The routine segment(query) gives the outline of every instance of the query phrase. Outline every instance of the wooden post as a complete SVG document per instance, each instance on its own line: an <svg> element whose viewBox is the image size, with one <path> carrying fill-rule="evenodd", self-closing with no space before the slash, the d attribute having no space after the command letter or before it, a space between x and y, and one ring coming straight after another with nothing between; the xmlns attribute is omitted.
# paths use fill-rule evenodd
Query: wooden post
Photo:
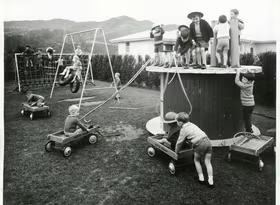
<svg viewBox="0 0 280 205"><path fill-rule="evenodd" d="M214 36L213 39L210 40L211 48L211 58L210 62L212 68L213 67L217 66L216 57L216 53L217 37L215 33L214 32ZM217 22L218 21L214 20L212 21L211 22L211 26L213 30L214 28L217 24Z"/></svg>
<svg viewBox="0 0 280 205"><path fill-rule="evenodd" d="M240 54L239 37L238 20L239 19L231 19L230 22L230 43L231 41L230 51L231 67L234 68L239 68L240 66Z"/></svg>
<svg viewBox="0 0 280 205"><path fill-rule="evenodd" d="M164 77L164 73L160 73L160 119L165 119L164 118L164 104L163 106L164 100L164 94L165 84ZM163 125L164 125L162 120L161 120L160 127L162 129L164 129Z"/></svg>

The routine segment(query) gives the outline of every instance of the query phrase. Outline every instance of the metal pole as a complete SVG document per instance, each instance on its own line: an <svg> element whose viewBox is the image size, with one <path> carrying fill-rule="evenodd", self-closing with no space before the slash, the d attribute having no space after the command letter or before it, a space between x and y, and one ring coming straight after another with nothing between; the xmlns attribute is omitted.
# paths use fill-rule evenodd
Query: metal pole
<svg viewBox="0 0 280 205"><path fill-rule="evenodd" d="M162 119L164 119L164 108L163 104L164 100L164 87L165 89L164 81L165 83L164 78L164 73L160 73L160 120L161 118L160 122L160 126L164 131L164 124Z"/></svg>
<svg viewBox="0 0 280 205"><path fill-rule="evenodd" d="M74 42L73 37L74 36L70 35L71 36L72 46L73 44L74 54L75 52L75 46Z"/></svg>
<svg viewBox="0 0 280 205"><path fill-rule="evenodd" d="M80 99L79 102L79 108L80 110L81 103L83 96L85 88L86 82L87 82L88 74L90 66L91 58L93 51L96 39L97 33L99 29L96 29L95 32L93 41L90 54L89 57L89 61L87 67L87 69L84 82L83 85L83 86Z"/></svg>
<svg viewBox="0 0 280 205"><path fill-rule="evenodd" d="M18 63L17 58L18 54L16 52L15 56L16 70L17 77L18 81L18 86L19 92L21 92L21 88L19 74Z"/></svg>
<svg viewBox="0 0 280 205"><path fill-rule="evenodd" d="M52 86L51 95L50 93L50 98L52 98L53 90L54 92L54 87L55 85L58 72L59 66L60 63L59 63L57 65L56 73L55 74L54 81ZM59 61L61 61L61 57L64 49L65 42L67 37L67 34L64 38L61 51L60 54L60 56L58 62L61 62Z"/></svg>
<svg viewBox="0 0 280 205"><path fill-rule="evenodd" d="M92 31L100 30L100 28L96 28L92 29L86 30L83 31L75 32L67 34L67 35L71 35L83 33L87 32Z"/></svg>
<svg viewBox="0 0 280 205"><path fill-rule="evenodd" d="M93 73L91 61L90 63L89 61L90 65L90 70L91 74L90 72L91 76L92 84L94 85Z"/></svg>
<svg viewBox="0 0 280 205"><path fill-rule="evenodd" d="M116 93L118 91L117 86L115 80L115 78L112 66L110 57L107 43L105 35L103 28L102 30L103 36L106 49L106 50L108 57L110 68L113 80L113 82L115 87Z"/></svg>

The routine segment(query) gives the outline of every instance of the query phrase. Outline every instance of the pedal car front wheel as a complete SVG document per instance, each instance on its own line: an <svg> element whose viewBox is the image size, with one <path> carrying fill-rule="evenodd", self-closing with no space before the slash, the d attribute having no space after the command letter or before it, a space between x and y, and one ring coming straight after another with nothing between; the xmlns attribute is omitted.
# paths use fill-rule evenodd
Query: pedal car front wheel
<svg viewBox="0 0 280 205"><path fill-rule="evenodd" d="M99 138L95 135L90 135L88 140L90 144L94 144L97 143L98 139Z"/></svg>
<svg viewBox="0 0 280 205"><path fill-rule="evenodd" d="M51 141L47 142L45 145L45 149L47 152L51 152L53 149L54 143Z"/></svg>
<svg viewBox="0 0 280 205"><path fill-rule="evenodd" d="M67 146L69 147L65 147L63 150L63 156L65 157L69 157L71 155L72 151L71 147Z"/></svg>
<svg viewBox="0 0 280 205"><path fill-rule="evenodd" d="M169 173L172 175L175 175L176 171L175 165L173 161L171 161L168 166Z"/></svg>
<svg viewBox="0 0 280 205"><path fill-rule="evenodd" d="M148 146L147 151L148 156L153 157L155 156L156 152L155 148L153 147L149 147Z"/></svg>

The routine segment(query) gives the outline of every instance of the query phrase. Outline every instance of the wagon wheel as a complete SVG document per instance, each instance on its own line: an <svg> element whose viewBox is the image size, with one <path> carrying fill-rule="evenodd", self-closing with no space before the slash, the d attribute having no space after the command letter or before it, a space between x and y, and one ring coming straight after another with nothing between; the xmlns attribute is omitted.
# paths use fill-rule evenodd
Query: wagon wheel
<svg viewBox="0 0 280 205"><path fill-rule="evenodd" d="M260 172L262 171L264 166L264 162L262 161L260 157L259 156L258 164L258 168Z"/></svg>
<svg viewBox="0 0 280 205"><path fill-rule="evenodd" d="M232 159L231 154L232 156L231 152L228 152L226 159L227 159L227 162L231 162Z"/></svg>
<svg viewBox="0 0 280 205"><path fill-rule="evenodd" d="M49 109L47 112L47 116L50 117L51 117L51 111Z"/></svg>
<svg viewBox="0 0 280 205"><path fill-rule="evenodd" d="M88 140L90 144L94 144L97 143L98 139L98 136L93 134L94 135L90 135L88 139Z"/></svg>
<svg viewBox="0 0 280 205"><path fill-rule="evenodd" d="M54 146L54 142L52 141L48 141L45 145L45 149L47 152L51 152L52 151Z"/></svg>
<svg viewBox="0 0 280 205"><path fill-rule="evenodd" d="M24 109L21 109L20 113L23 117L25 113Z"/></svg>
<svg viewBox="0 0 280 205"><path fill-rule="evenodd" d="M29 118L30 116L30 120L33 120L34 118L34 114L32 113L31 112Z"/></svg>
<svg viewBox="0 0 280 205"><path fill-rule="evenodd" d="M172 175L175 175L176 174L176 170L175 163L172 161L171 161L168 166L169 173Z"/></svg>
<svg viewBox="0 0 280 205"><path fill-rule="evenodd" d="M70 146L66 146L65 148L64 146L63 152L63 156L66 157L66 158L70 156L72 152L72 150Z"/></svg>
<svg viewBox="0 0 280 205"><path fill-rule="evenodd" d="M149 157L154 157L156 154L156 149L153 147L149 146L147 149L147 153Z"/></svg>

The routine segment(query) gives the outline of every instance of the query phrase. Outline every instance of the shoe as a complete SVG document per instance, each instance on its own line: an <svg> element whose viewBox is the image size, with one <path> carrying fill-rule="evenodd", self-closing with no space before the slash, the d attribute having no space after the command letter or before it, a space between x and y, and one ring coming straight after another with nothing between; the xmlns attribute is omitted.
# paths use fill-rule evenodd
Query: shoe
<svg viewBox="0 0 280 205"><path fill-rule="evenodd" d="M189 65L187 64L186 64L182 67L185 69L189 69Z"/></svg>
<svg viewBox="0 0 280 205"><path fill-rule="evenodd" d="M163 67L166 68L170 67L169 66L168 62L167 64L166 62Z"/></svg>
<svg viewBox="0 0 280 205"><path fill-rule="evenodd" d="M206 69L206 65L204 63L202 66L201 64L201 69Z"/></svg>
<svg viewBox="0 0 280 205"><path fill-rule="evenodd" d="M160 67L163 67L165 65L161 63L156 66Z"/></svg>
<svg viewBox="0 0 280 205"><path fill-rule="evenodd" d="M221 68L227 68L229 66L225 65L221 65Z"/></svg>
<svg viewBox="0 0 280 205"><path fill-rule="evenodd" d="M216 67L217 67L221 68L222 66L222 64L221 63L217 63Z"/></svg>
<svg viewBox="0 0 280 205"><path fill-rule="evenodd" d="M204 181L200 181L198 177L199 176L195 176L194 178L196 182L197 181L199 184L204 185L206 184L205 179Z"/></svg>
<svg viewBox="0 0 280 205"><path fill-rule="evenodd" d="M196 65L194 68L196 69L200 69L201 67L201 65L197 64Z"/></svg>

